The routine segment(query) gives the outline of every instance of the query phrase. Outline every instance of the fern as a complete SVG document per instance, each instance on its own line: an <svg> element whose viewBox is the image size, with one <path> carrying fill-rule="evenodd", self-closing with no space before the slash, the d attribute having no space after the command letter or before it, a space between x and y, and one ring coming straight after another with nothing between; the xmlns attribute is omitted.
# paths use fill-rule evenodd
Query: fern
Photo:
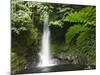
<svg viewBox="0 0 100 75"><path fill-rule="evenodd" d="M67 31L65 38L66 36L66 44L69 45L70 45L73 40L74 37L75 39L75 35L76 35L82 32L87 30L88 28L79 24L80 25L75 25L69 28L68 31L68 33Z"/></svg>
<svg viewBox="0 0 100 75"><path fill-rule="evenodd" d="M70 54L75 54L82 57L85 57L83 56L88 57L89 62L87 63L91 64L95 63L96 57L95 59L96 55L95 48L96 47L95 34L95 30L92 30L87 27L84 27L80 25L77 25L70 27L68 32L66 34L66 43L69 49Z"/></svg>
<svg viewBox="0 0 100 75"><path fill-rule="evenodd" d="M71 26L66 33L65 38L66 44L69 48L69 50L72 54L73 52L79 56L81 56L83 59L83 57L87 57L89 61L87 62L90 64L95 64L96 53L95 50L96 46L94 45L96 45L95 34L96 18L95 12L96 12L95 8L93 6L90 6L86 7L82 9L79 11L75 11L68 14L64 19L65 22L69 22L73 24L74 23L76 24L72 26Z"/></svg>
<svg viewBox="0 0 100 75"><path fill-rule="evenodd" d="M79 11L75 11L68 14L69 15L65 17L64 20L65 21L70 22L83 23L91 22L91 21L95 20L95 16L96 12L95 14L96 10L94 7L88 7L90 6L86 7L82 9Z"/></svg>
<svg viewBox="0 0 100 75"><path fill-rule="evenodd" d="M88 29L87 31L81 33L77 39L77 46L80 51L79 52L78 50L79 54L84 55L89 57L87 58L92 60L89 60L92 64L94 61L93 60L95 60L95 52L96 54L95 49L96 42L95 39L95 31L93 30Z"/></svg>

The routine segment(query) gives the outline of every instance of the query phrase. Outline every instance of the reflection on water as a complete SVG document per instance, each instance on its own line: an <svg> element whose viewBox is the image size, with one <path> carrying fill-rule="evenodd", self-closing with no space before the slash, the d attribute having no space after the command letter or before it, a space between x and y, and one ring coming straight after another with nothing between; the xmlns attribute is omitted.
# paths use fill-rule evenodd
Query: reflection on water
<svg viewBox="0 0 100 75"><path fill-rule="evenodd" d="M49 72L50 70L50 68L46 67L48 68L41 69L42 72Z"/></svg>

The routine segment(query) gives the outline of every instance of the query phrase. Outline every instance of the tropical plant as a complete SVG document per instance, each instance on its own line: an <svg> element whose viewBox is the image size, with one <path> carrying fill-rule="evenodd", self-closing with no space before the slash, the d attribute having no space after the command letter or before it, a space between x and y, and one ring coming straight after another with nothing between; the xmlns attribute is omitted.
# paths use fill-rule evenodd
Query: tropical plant
<svg viewBox="0 0 100 75"><path fill-rule="evenodd" d="M95 56L96 58L95 52L96 54L95 49L96 49L95 46L96 42L95 38L95 34L96 18L96 11L95 7L91 6L87 6L89 7L84 7L84 8L78 11L75 11L68 14L64 19L65 22L69 22L75 24L69 28L67 32L65 37L66 39L66 43L69 48L73 53L74 50L74 53L80 56L87 57L88 61L89 59L89 64L95 64L95 58L96 60Z"/></svg>
<svg viewBox="0 0 100 75"><path fill-rule="evenodd" d="M11 30L12 34L11 32L12 40L12 51L11 55L12 61L11 59L12 63L11 66L13 70L11 71L14 72L24 69L27 64L26 63L30 62L28 61L30 60L26 58L29 58L29 56L31 61L30 61L32 64L34 60L38 57L37 55L39 40L38 31L34 24L32 20L31 13L32 15L32 12L28 6L27 6L25 2L22 2L18 0L12 0L14 1L10 1L12 2L11 13L12 13L11 18L11 26L12 24Z"/></svg>

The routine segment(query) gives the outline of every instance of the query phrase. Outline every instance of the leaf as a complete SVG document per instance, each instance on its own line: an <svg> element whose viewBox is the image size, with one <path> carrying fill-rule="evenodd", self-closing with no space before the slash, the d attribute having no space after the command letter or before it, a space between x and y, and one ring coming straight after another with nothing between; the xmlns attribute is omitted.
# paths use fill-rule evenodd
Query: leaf
<svg viewBox="0 0 100 75"><path fill-rule="evenodd" d="M71 13L67 14L69 15L64 18L64 21L71 22L81 23L85 23L90 22L94 20L95 22L95 16L96 12L95 14L96 10L95 8L90 6L91 7L87 6L89 7L86 7L82 9L79 11L69 12Z"/></svg>
<svg viewBox="0 0 100 75"><path fill-rule="evenodd" d="M81 33L82 32L87 30L88 28L81 25L73 25L75 26L71 26L68 30L68 31L65 36L67 46L68 44L69 46L72 40L73 42L73 40L77 34Z"/></svg>

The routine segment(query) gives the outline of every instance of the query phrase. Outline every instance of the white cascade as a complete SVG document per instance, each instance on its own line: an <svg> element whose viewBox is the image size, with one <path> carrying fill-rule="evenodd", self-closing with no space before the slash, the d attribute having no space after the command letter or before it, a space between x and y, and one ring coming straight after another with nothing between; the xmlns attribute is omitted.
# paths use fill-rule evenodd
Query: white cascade
<svg viewBox="0 0 100 75"><path fill-rule="evenodd" d="M44 23L43 32L42 39L41 43L42 41L41 45L42 43L41 47L42 45L41 50L39 54L40 58L40 63L39 61L38 67L43 67L50 66L54 65L52 63L50 51L50 30L48 24L48 19L49 17L46 13L44 16Z"/></svg>

